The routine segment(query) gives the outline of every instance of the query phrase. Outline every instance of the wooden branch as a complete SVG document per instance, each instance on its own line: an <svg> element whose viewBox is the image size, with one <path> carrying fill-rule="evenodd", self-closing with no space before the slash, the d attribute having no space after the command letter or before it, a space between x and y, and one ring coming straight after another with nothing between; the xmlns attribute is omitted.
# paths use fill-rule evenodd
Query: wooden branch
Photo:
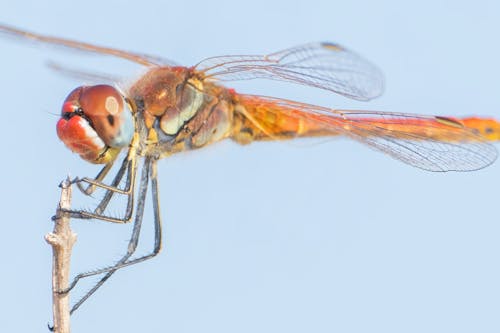
<svg viewBox="0 0 500 333"><path fill-rule="evenodd" d="M70 333L70 316L69 293L63 294L58 293L58 291L67 289L69 280L70 270L70 263L72 248L75 243L77 238L70 228L70 220L69 215L60 209L70 210L71 204L72 193L71 184L69 177L60 184L61 189L61 196L54 220L55 223L53 232L46 235L45 240L52 246L53 254L52 286L53 300L53 330L57 333Z"/></svg>

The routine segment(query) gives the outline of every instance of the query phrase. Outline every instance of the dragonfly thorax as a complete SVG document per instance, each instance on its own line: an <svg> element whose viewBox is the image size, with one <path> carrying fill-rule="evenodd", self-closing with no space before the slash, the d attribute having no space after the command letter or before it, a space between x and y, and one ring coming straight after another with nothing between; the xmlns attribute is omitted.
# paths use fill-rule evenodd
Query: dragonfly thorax
<svg viewBox="0 0 500 333"><path fill-rule="evenodd" d="M82 86L73 90L64 101L60 119L57 124L57 134L66 146L86 160L93 163L108 163L113 160L122 148L128 146L132 139L135 127L132 112L127 102L115 87L107 85L97 85L95 86Z"/></svg>
<svg viewBox="0 0 500 333"><path fill-rule="evenodd" d="M137 130L140 138L138 146L138 154L163 157L179 152L198 148L225 138L229 135L232 122L232 108L229 92L224 88L211 83L204 82L195 75L188 67L158 67L152 69L141 78L129 90L129 96L136 106L137 120Z"/></svg>

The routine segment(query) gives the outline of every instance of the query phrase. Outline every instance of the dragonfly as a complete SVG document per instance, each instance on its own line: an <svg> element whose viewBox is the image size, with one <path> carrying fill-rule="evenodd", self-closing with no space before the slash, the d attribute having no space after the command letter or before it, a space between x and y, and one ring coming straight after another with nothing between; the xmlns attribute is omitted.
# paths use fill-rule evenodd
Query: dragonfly
<svg viewBox="0 0 500 333"><path fill-rule="evenodd" d="M81 219L93 219L122 224L134 221L127 252L113 265L77 275L65 292L69 292L81 278L102 274L102 278L71 308L71 314L119 269L153 258L160 252L162 245L162 227L159 198L157 161L177 153L201 148L226 139L244 145L256 141L285 140L300 138L343 136L357 141L414 167L434 172L479 170L493 163L497 157L497 151L491 142L500 140L500 123L494 118L433 116L379 111L347 110L325 107L272 97L243 94L224 86L222 82L257 79L282 81L326 90L356 100L367 101L382 95L384 88L383 75L377 67L354 52L338 44L326 42L304 44L265 55L232 55L209 57L190 67L179 66L163 58L56 37L39 34L0 24L0 34L23 40L124 59L145 67L145 74L125 88L116 83L77 87L66 97L56 127L58 136L69 149L88 162L103 165L96 177L77 178L73 181L84 194L91 195L99 188L106 192L94 210L68 210L71 217ZM152 196L155 240L152 251L144 256L133 257L139 239L147 193L150 185ZM114 195L124 195L127 202L122 217L106 216L106 209ZM63 70L66 74L84 76L77 71ZM115 163L119 165L114 176L109 175Z"/></svg>

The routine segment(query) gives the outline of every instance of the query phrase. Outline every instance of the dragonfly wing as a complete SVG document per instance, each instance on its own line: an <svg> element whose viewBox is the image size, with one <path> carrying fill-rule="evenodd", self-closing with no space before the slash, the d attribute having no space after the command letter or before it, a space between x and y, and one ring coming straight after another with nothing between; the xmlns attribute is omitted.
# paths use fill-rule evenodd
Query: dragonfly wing
<svg viewBox="0 0 500 333"><path fill-rule="evenodd" d="M410 165L429 171L439 172L454 171L471 171L481 169L493 163L497 157L497 152L495 147L490 144L483 142L464 141L460 142L448 142L431 139L425 139L415 138L415 135L407 134L406 138L402 137L395 138L390 135L381 137L366 137L358 131L354 131L351 136L355 139L387 154Z"/></svg>
<svg viewBox="0 0 500 333"><path fill-rule="evenodd" d="M330 129L331 133L344 135L385 153L408 164L425 170L441 172L446 171L470 171L483 168L494 162L497 157L497 149L473 129L465 126L458 120L453 118L386 112L338 110L270 97L242 95L243 104L253 106L257 103L268 107L269 112L275 112L277 117L281 116L306 120L317 123L319 127Z"/></svg>
<svg viewBox="0 0 500 333"><path fill-rule="evenodd" d="M267 55L225 56L207 58L196 65L195 69L202 72L207 79L214 79L226 81L261 78L291 82L310 86L332 91L350 98L360 100L369 100L382 95L384 88L384 81L382 73L377 67L361 57L339 45L325 42L302 45Z"/></svg>
<svg viewBox="0 0 500 333"><path fill-rule="evenodd" d="M88 43L80 42L73 40L49 36L26 31L5 25L0 23L0 33L17 39L41 43L46 45L50 45L88 53L94 53L118 57L145 66L175 66L174 62L160 57L126 51L112 48L99 46Z"/></svg>
<svg viewBox="0 0 500 333"><path fill-rule="evenodd" d="M81 70L68 67L53 61L47 61L46 64L49 68L57 73L66 77L74 79L80 82L84 82L87 84L105 84L114 85L120 82L125 82L125 78L108 73L102 73L90 72L85 70Z"/></svg>

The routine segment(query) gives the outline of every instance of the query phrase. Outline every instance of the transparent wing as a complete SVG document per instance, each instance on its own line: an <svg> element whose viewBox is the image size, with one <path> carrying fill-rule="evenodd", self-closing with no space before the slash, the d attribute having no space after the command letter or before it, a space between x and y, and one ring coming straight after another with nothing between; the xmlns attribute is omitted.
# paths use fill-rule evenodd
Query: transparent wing
<svg viewBox="0 0 500 333"><path fill-rule="evenodd" d="M369 100L379 96L383 93L384 85L383 75L377 67L361 57L337 44L327 43L312 43L291 48L267 55L225 56L207 58L196 65L195 69L204 73L205 78L225 81L261 78L291 82L315 87L332 91L353 99L362 100Z"/></svg>
<svg viewBox="0 0 500 333"><path fill-rule="evenodd" d="M113 56L120 58L146 66L171 66L176 64L172 61L154 56L142 54L111 48L98 46L88 43L80 42L68 39L61 38L43 35L26 31L5 25L0 23L0 33L21 40L37 42L42 44L62 47L78 51Z"/></svg>
<svg viewBox="0 0 500 333"><path fill-rule="evenodd" d="M101 73L93 72L71 68L63 65L59 63L52 61L47 61L46 63L47 67L57 73L66 77L74 79L80 82L84 82L87 84L106 84L113 85L119 82L125 82L125 78L108 73Z"/></svg>
<svg viewBox="0 0 500 333"><path fill-rule="evenodd" d="M344 135L385 153L410 165L429 171L469 171L483 168L494 162L497 157L497 150L473 129L464 126L459 119L443 117L384 112L337 110L296 102L269 97L242 95L241 102L250 114L254 110L265 109L269 112L274 112L276 117L282 116L291 118L304 119L309 123L314 122L318 128L326 129L333 135ZM260 120L252 115L254 122Z"/></svg>

